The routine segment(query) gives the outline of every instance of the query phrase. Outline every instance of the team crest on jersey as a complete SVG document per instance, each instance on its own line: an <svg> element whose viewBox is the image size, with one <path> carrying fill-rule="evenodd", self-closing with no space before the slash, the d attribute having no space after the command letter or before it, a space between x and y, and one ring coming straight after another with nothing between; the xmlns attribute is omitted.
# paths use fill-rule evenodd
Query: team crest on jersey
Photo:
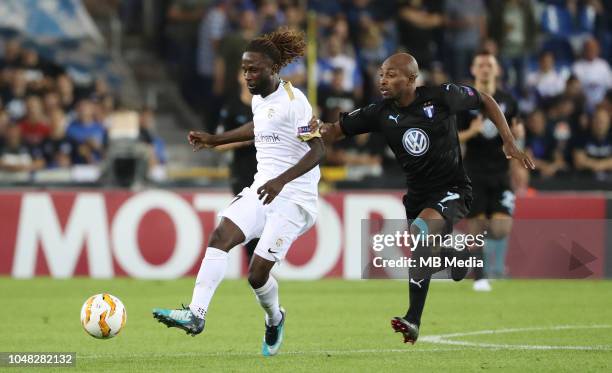
<svg viewBox="0 0 612 373"><path fill-rule="evenodd" d="M469 95L469 96L473 96L475 95L474 90L470 87L462 85L461 87L463 91Z"/></svg>
<svg viewBox="0 0 612 373"><path fill-rule="evenodd" d="M434 115L434 105L430 103L427 103L423 108L423 110L426 116L430 119L432 119Z"/></svg>
<svg viewBox="0 0 612 373"><path fill-rule="evenodd" d="M403 145L406 151L410 154L414 156L420 156L426 153L429 147L429 139L427 135L423 130L416 128L411 128L404 133L402 140Z"/></svg>
<svg viewBox="0 0 612 373"><path fill-rule="evenodd" d="M268 119L270 119L274 116L275 112L274 108L269 108L267 114Z"/></svg>

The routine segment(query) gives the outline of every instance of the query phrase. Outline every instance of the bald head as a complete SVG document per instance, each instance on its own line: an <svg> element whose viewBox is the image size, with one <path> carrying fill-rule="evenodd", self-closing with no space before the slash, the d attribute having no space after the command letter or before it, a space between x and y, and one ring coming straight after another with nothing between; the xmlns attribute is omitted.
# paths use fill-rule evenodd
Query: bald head
<svg viewBox="0 0 612 373"><path fill-rule="evenodd" d="M381 67L379 75L379 81L381 92L381 96L385 99L393 99L401 106L406 106L413 100L416 88L416 81L418 74L418 64L414 57L406 53L398 53L391 56L384 61Z"/></svg>
<svg viewBox="0 0 612 373"><path fill-rule="evenodd" d="M397 53L385 59L382 66L384 70L384 68L397 70L404 74L406 77L417 76L419 71L418 64L415 58L411 55L407 53Z"/></svg>

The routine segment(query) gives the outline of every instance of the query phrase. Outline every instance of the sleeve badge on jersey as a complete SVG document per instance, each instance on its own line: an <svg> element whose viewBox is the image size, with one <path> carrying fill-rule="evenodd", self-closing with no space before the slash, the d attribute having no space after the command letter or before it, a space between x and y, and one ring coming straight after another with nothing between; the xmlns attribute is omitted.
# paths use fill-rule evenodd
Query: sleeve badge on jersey
<svg viewBox="0 0 612 373"><path fill-rule="evenodd" d="M299 128L298 126L298 131L297 138L302 141L305 142L309 141L314 138L319 138L322 136L321 135L318 128L314 133L309 132L311 131L310 130L309 126L300 126Z"/></svg>
<svg viewBox="0 0 612 373"><path fill-rule="evenodd" d="M461 88L470 96L474 96L475 93L474 93L473 89L467 86L463 86L462 84Z"/></svg>

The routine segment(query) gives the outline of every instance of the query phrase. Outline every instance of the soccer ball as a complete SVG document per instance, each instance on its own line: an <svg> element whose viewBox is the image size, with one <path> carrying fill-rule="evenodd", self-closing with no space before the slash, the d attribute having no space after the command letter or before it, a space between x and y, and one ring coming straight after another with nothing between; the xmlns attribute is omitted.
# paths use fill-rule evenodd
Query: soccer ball
<svg viewBox="0 0 612 373"><path fill-rule="evenodd" d="M116 297L107 293L93 295L89 297L83 305L81 311L81 323L86 332L93 337L101 339L108 339L114 337L122 330L125 325L127 317L127 312L122 302Z"/></svg>

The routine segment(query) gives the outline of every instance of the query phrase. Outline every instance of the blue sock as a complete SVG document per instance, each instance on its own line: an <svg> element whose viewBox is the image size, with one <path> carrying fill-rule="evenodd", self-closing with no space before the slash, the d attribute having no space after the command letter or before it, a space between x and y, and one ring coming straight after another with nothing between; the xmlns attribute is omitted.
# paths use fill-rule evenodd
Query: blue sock
<svg viewBox="0 0 612 373"><path fill-rule="evenodd" d="M492 265L492 272L497 276L502 277L505 273L505 262L507 247L507 237L500 239L488 239L486 244L487 248L485 257L489 256L487 262ZM491 261L491 253L494 257L495 260Z"/></svg>
<svg viewBox="0 0 612 373"><path fill-rule="evenodd" d="M490 239L486 239L483 249L483 259L484 271L490 276L494 276L494 268L492 268L493 262L495 258L495 250L496 240Z"/></svg>

